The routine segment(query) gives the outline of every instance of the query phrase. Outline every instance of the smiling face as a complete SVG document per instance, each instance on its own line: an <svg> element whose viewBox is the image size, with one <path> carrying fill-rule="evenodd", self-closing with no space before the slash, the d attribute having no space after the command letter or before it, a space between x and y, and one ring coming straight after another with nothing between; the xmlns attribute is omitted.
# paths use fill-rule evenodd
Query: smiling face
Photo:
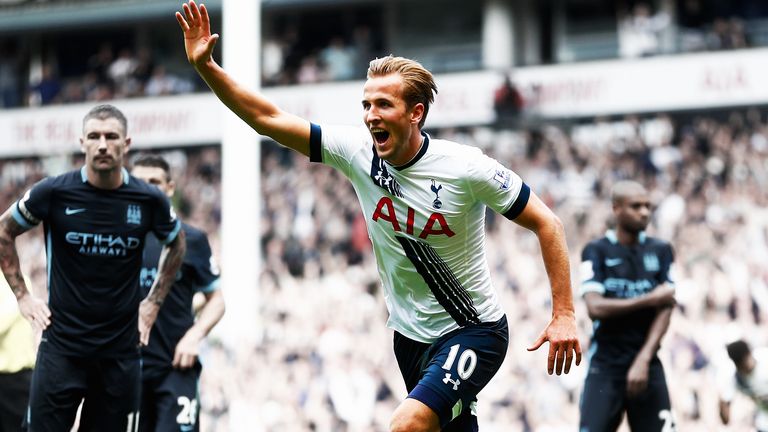
<svg viewBox="0 0 768 432"><path fill-rule="evenodd" d="M418 103L409 108L403 97L403 81L400 74L395 73L387 75L368 78L364 86L362 104L364 115L363 120L373 139L378 156L395 166L402 165L410 161L418 151L422 140L419 128L419 123L424 113L424 104Z"/></svg>
<svg viewBox="0 0 768 432"><path fill-rule="evenodd" d="M87 167L95 173L105 173L118 171L122 168L124 156L127 152L130 145L130 138L126 137L125 129L118 119L111 117L102 119L96 118L90 118L85 121L83 127L83 137L80 138L81 148L84 154Z"/></svg>

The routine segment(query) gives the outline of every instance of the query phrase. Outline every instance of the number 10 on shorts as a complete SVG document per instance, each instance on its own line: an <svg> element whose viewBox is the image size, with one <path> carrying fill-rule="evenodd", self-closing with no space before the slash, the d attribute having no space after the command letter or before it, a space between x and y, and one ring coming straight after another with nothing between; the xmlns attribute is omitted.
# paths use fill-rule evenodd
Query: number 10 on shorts
<svg viewBox="0 0 768 432"><path fill-rule="evenodd" d="M458 354L461 348L459 343L451 346L449 354L445 362L442 367L445 370L451 370L458 355L457 372L460 378L464 380L468 379L474 371L477 363L477 355L472 349L465 349L459 357Z"/></svg>

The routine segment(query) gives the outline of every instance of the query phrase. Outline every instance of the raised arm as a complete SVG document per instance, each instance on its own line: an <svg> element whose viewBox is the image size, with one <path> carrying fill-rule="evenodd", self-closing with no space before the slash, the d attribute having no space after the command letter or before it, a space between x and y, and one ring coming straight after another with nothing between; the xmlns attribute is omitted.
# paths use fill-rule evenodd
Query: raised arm
<svg viewBox="0 0 768 432"><path fill-rule="evenodd" d="M580 365L582 352L577 334L570 276L570 267L564 229L561 220L532 192L524 211L513 221L534 232L538 238L546 271L550 282L552 301L552 317L550 322L533 345L527 349L531 351L538 349L544 342L549 341L548 373L569 373L575 351L576 365Z"/></svg>
<svg viewBox="0 0 768 432"><path fill-rule="evenodd" d="M309 152L310 126L308 121L282 110L262 95L248 90L233 80L212 58L212 53L218 39L219 34L211 34L210 19L204 5L197 6L194 0L182 5L183 13L177 12L176 17L184 34L185 48L188 60L219 99L234 113L260 134L268 136L283 145L308 156Z"/></svg>
<svg viewBox="0 0 768 432"><path fill-rule="evenodd" d="M182 263L186 248L185 231L180 229L175 239L163 247L158 264L158 274L154 281L152 286L146 297L141 303L139 313L139 320L140 342L146 346L149 342L150 331L156 319L161 306L171 287L174 281Z"/></svg>
<svg viewBox="0 0 768 432"><path fill-rule="evenodd" d="M28 289L21 271L18 254L15 241L16 237L28 230L15 222L10 207L0 218L0 267L17 300L21 314L37 329L43 331L50 323L51 314L46 302L32 295Z"/></svg>

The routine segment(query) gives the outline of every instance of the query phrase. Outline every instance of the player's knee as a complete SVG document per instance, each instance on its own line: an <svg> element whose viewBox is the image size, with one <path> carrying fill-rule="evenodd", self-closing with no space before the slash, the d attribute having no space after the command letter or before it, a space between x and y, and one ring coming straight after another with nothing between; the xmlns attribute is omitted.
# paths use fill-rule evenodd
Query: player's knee
<svg viewBox="0 0 768 432"><path fill-rule="evenodd" d="M395 413L392 418L390 424L390 432L432 432L427 423L412 416L399 415Z"/></svg>
<svg viewBox="0 0 768 432"><path fill-rule="evenodd" d="M390 432L437 432L440 430L438 418L431 410L424 405L411 399L406 399L395 411L392 416L390 424Z"/></svg>

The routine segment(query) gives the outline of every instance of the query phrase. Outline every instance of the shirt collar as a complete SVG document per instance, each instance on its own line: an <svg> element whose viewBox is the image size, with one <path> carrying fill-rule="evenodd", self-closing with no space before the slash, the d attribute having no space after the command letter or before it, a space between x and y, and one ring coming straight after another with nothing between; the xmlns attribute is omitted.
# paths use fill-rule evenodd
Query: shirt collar
<svg viewBox="0 0 768 432"><path fill-rule="evenodd" d="M128 172L126 168L125 167L121 167L121 173L123 181L123 184L128 185L130 177ZM81 175L81 179L83 183L86 183L88 179L86 166L82 166L80 171Z"/></svg>
<svg viewBox="0 0 768 432"><path fill-rule="evenodd" d="M402 170L408 168L412 166L422 158L427 151L429 144L430 139L429 135L425 132L421 131L421 135L423 136L423 140L421 145L416 155L409 161L403 165L397 166L391 166L398 170Z"/></svg>
<svg viewBox="0 0 768 432"><path fill-rule="evenodd" d="M612 244L618 244L618 238L615 230L611 229L610 229L606 231L605 236ZM638 235L638 243L640 244L644 244L646 240L647 236L645 232L646 231L641 231Z"/></svg>

